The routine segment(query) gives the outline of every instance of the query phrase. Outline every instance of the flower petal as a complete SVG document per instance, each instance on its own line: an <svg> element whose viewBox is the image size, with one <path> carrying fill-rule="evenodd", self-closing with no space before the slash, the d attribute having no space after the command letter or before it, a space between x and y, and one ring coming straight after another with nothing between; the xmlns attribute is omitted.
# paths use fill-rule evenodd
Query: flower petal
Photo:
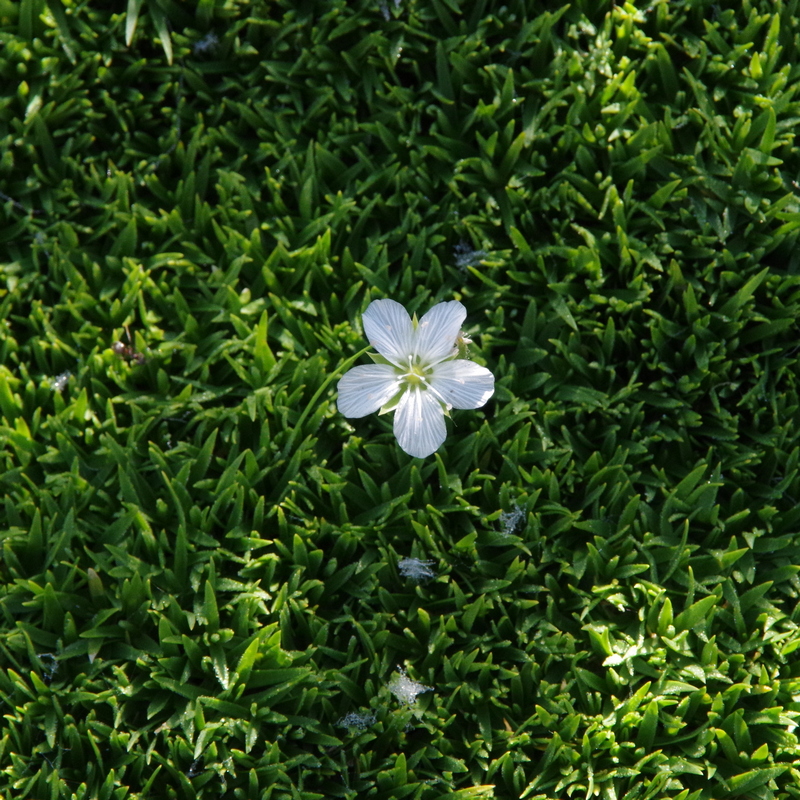
<svg viewBox="0 0 800 800"><path fill-rule="evenodd" d="M365 416L378 410L400 390L401 386L395 367L381 364L355 366L339 379L337 388L339 393L337 400L338 409L345 417L356 418Z"/></svg>
<svg viewBox="0 0 800 800"><path fill-rule="evenodd" d="M402 305L390 299L375 300L367 308L362 317L365 332L370 343L380 354L393 363L398 365L407 365L412 351L413 335L413 328L410 316Z"/></svg>
<svg viewBox="0 0 800 800"><path fill-rule="evenodd" d="M428 391L412 387L401 396L394 416L394 432L401 448L411 456L423 458L434 453L446 438L446 428L441 403Z"/></svg>
<svg viewBox="0 0 800 800"><path fill-rule="evenodd" d="M460 409L474 409L483 406L494 393L494 377L488 369L468 360L454 360L438 364L434 368L429 378L431 388L447 405Z"/></svg>
<svg viewBox="0 0 800 800"><path fill-rule="evenodd" d="M467 313L465 308L459 301L450 301L435 305L420 319L416 331L415 352L424 364L434 364L454 354L455 342Z"/></svg>

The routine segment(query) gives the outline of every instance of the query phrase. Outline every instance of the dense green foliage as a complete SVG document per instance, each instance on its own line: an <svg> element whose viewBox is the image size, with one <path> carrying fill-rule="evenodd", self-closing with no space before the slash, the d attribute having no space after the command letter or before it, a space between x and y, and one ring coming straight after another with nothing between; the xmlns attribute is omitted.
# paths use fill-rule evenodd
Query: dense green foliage
<svg viewBox="0 0 800 800"><path fill-rule="evenodd" d="M0 395L3 510L0 574L0 785L6 798L273 798L643 798L799 797L800 497L798 430L800 159L793 132L800 118L799 0L606 1L376 0L130 0L127 5L54 0L0 4ZM391 297L417 312L450 298L466 304L472 357L497 375L496 396L479 412L454 412L447 443L433 458L413 460L398 448L387 416L348 421L335 411L335 380L365 345L360 313L378 297ZM390 688L399 668L431 689L406 705ZM397 568L406 557L428 560L435 577L414 581Z"/></svg>

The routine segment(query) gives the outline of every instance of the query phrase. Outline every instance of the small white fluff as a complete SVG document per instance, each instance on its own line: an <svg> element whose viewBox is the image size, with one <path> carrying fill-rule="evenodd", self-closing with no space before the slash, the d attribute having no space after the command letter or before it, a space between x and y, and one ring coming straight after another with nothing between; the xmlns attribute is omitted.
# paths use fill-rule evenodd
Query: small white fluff
<svg viewBox="0 0 800 800"><path fill-rule="evenodd" d="M428 691L432 691L433 687L426 686L416 682L409 678L404 669L399 667L398 672L393 675L388 687L392 694L402 703L409 706L415 705L418 695Z"/></svg>
<svg viewBox="0 0 800 800"><path fill-rule="evenodd" d="M412 580L421 581L435 577L436 573L430 568L435 562L431 560L422 560L415 558L404 558L398 562L398 568L401 575Z"/></svg>
<svg viewBox="0 0 800 800"><path fill-rule="evenodd" d="M500 515L500 522L503 527L503 535L509 535L515 533L517 529L523 525L526 519L526 513L519 505L515 504L512 510L508 512L502 512Z"/></svg>
<svg viewBox="0 0 800 800"><path fill-rule="evenodd" d="M52 386L53 391L62 392L66 386L72 374L68 371L65 371L53 379Z"/></svg>
<svg viewBox="0 0 800 800"><path fill-rule="evenodd" d="M194 55L205 55L214 51L219 43L219 39L215 33L209 32L194 44L193 49Z"/></svg>
<svg viewBox="0 0 800 800"><path fill-rule="evenodd" d="M463 271L468 267L474 267L479 265L488 254L483 250L476 250L468 243L463 240L454 246L454 253L456 257L456 266Z"/></svg>
<svg viewBox="0 0 800 800"><path fill-rule="evenodd" d="M351 728L355 728L359 730L364 730L374 724L377 718L374 714L366 713L350 712L337 721L336 725L340 727Z"/></svg>

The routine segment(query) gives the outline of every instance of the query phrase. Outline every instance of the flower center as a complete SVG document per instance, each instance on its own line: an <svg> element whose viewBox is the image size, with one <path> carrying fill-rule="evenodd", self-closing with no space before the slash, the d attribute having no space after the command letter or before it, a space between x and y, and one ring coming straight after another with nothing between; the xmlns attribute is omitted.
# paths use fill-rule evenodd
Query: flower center
<svg viewBox="0 0 800 800"><path fill-rule="evenodd" d="M427 383L425 375L425 372L419 364L409 364L409 371L403 375L404 380L411 386L417 386L421 384Z"/></svg>

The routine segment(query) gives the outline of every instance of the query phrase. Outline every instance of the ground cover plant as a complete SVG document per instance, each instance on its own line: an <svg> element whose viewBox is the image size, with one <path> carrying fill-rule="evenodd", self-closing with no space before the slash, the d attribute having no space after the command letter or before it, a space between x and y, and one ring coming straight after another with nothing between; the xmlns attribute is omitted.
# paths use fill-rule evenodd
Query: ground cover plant
<svg viewBox="0 0 800 800"><path fill-rule="evenodd" d="M298 0L130 0L124 3L26 0L0 3L0 395L3 511L0 574L0 786L6 798L556 798L786 798L800 796L798 436L800 157L797 146L800 8L797 0L682 1ZM439 301L464 303L470 357L495 375L495 395L478 411L454 411L445 445L423 460L402 452L386 415L348 421L336 409L336 381L353 364L366 362L361 314L382 297L421 315Z"/></svg>

